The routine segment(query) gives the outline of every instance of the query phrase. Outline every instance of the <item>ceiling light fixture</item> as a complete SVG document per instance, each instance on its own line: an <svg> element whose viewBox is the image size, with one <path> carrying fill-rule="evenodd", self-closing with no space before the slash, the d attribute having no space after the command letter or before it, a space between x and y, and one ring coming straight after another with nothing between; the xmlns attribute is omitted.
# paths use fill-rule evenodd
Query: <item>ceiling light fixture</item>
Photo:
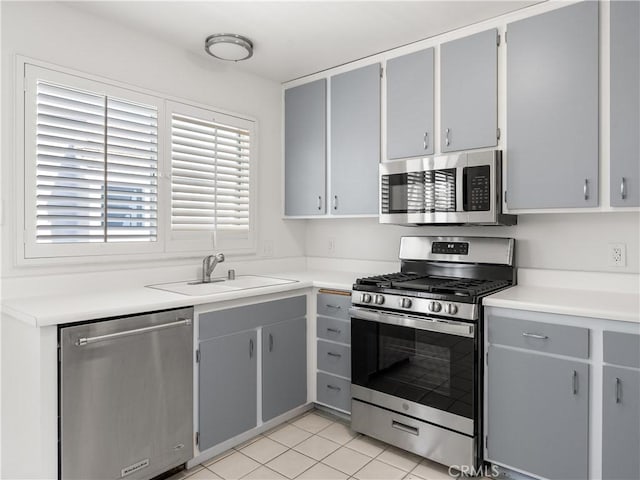
<svg viewBox="0 0 640 480"><path fill-rule="evenodd" d="M206 38L205 43L205 51L214 57L223 60L236 62L250 58L253 54L253 43L247 38L241 35L235 34L214 34Z"/></svg>

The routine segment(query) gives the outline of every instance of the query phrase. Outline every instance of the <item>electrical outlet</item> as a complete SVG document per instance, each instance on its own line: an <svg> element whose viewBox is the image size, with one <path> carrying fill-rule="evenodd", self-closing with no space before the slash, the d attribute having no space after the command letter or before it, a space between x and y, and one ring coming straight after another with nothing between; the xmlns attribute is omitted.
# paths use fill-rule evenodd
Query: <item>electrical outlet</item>
<svg viewBox="0 0 640 480"><path fill-rule="evenodd" d="M623 243L610 243L608 246L608 266L617 267L622 267L626 266L626 245Z"/></svg>
<svg viewBox="0 0 640 480"><path fill-rule="evenodd" d="M268 257L272 257L274 253L274 244L273 240L264 240L263 242L263 246L262 250L263 256Z"/></svg>
<svg viewBox="0 0 640 480"><path fill-rule="evenodd" d="M328 243L327 246L329 255L335 255L336 251L336 242L335 238L332 237L328 239Z"/></svg>

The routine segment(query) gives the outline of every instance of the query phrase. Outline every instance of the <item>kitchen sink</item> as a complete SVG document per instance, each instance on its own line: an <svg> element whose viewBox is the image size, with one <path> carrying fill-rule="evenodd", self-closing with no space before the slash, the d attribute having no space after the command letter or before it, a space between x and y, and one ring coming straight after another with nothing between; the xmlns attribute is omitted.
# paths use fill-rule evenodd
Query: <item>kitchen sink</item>
<svg viewBox="0 0 640 480"><path fill-rule="evenodd" d="M231 280L223 277L217 278L212 278L211 282L205 283L198 281L187 281L148 285L148 287L191 296L198 296L216 294L248 289L280 285L297 282L297 280L284 279L273 277L253 275L240 275Z"/></svg>

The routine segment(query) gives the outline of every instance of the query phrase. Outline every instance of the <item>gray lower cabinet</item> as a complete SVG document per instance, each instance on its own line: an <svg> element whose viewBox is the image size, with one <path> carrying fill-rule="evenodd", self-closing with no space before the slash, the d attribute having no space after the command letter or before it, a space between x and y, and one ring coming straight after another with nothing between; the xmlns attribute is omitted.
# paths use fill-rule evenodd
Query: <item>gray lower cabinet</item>
<svg viewBox="0 0 640 480"><path fill-rule="evenodd" d="M610 2L610 27L611 31L610 62L611 75L610 84L611 97L610 126L610 200L612 206L640 206L640 129L640 3L636 1L626 1L616 0Z"/></svg>
<svg viewBox="0 0 640 480"><path fill-rule="evenodd" d="M396 159L433 154L434 150L434 47L388 60L386 65L387 91L387 159Z"/></svg>
<svg viewBox="0 0 640 480"><path fill-rule="evenodd" d="M593 207L598 206L599 131L599 39L598 15L599 2L586 1L514 22L507 25L507 141L506 158L507 166L507 204L510 209Z"/></svg>
<svg viewBox="0 0 640 480"><path fill-rule="evenodd" d="M635 370L605 365L603 377L603 427L602 478L606 480L624 480L640 478L640 370Z"/></svg>
<svg viewBox="0 0 640 480"><path fill-rule="evenodd" d="M199 388L199 449L202 451L257 426L257 330L251 330L206 340L200 343Z"/></svg>
<svg viewBox="0 0 640 480"><path fill-rule="evenodd" d="M330 213L338 215L354 215L365 214L374 215L378 213L378 165L380 161L380 64L376 63L331 77L330 82L331 181L330 186L331 196L329 204Z"/></svg>
<svg viewBox="0 0 640 480"><path fill-rule="evenodd" d="M266 421L305 403L307 399L306 326L306 294L282 299L199 313L198 348L199 401L198 412L199 451L203 451L254 428L262 421ZM262 419L258 418L258 400L262 407ZM259 356L261 360L261 368L257 369ZM262 393L258 397L258 384Z"/></svg>
<svg viewBox="0 0 640 480"><path fill-rule="evenodd" d="M351 304L351 292L332 290L320 290L317 296L317 352L316 359L317 363L316 382L316 401L321 404L350 413L351 407L351 347L351 328L348 310Z"/></svg>
<svg viewBox="0 0 640 480"><path fill-rule="evenodd" d="M262 413L263 421L267 421L305 403L307 399L307 381L306 318L298 318L262 328Z"/></svg>
<svg viewBox="0 0 640 480"><path fill-rule="evenodd" d="M313 82L288 89L284 92L285 116L285 216L295 216L322 215L326 213L325 181L326 177L326 79L321 79Z"/></svg>
<svg viewBox="0 0 640 480"><path fill-rule="evenodd" d="M497 61L498 35L497 28L442 44L440 48L441 90L441 122L440 143L442 152L454 151L494 146L498 143L497 120Z"/></svg>
<svg viewBox="0 0 640 480"><path fill-rule="evenodd" d="M490 344L488 355L487 455L491 461L545 478L556 479L588 479L589 364Z"/></svg>

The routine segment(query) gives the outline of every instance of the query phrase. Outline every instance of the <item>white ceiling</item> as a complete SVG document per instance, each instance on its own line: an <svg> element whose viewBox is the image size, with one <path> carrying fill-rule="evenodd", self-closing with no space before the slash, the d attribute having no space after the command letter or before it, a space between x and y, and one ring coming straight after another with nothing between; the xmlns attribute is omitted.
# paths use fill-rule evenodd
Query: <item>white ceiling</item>
<svg viewBox="0 0 640 480"><path fill-rule="evenodd" d="M235 64L235 68L280 82L287 81L423 39L457 28L488 19L539 2L521 0L473 1L255 1L82 1L64 3L89 13L132 27L187 51L208 57L204 50L204 39L212 33L237 33L249 37L254 43L254 55L251 59ZM211 56L210 62L220 62Z"/></svg>

